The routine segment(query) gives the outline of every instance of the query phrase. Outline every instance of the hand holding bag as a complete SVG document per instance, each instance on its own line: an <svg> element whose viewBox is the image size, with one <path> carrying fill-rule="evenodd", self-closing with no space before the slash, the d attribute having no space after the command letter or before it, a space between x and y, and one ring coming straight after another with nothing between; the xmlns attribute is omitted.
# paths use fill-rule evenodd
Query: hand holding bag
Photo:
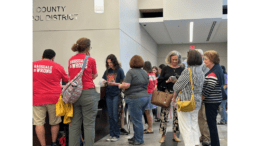
<svg viewBox="0 0 260 146"><path fill-rule="evenodd" d="M190 101L181 101L179 97L177 103L178 111L187 112L193 111L195 108L195 101L193 89L192 73L190 68L188 68L189 70L189 74L190 78L191 88L192 92L191 99Z"/></svg>

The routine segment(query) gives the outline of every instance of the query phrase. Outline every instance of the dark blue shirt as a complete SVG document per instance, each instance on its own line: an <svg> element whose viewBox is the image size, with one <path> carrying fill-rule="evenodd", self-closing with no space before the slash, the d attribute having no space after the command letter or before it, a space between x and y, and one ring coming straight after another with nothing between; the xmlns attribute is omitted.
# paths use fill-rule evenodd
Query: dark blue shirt
<svg viewBox="0 0 260 146"><path fill-rule="evenodd" d="M105 70L103 77L102 78L108 81L112 81L110 80L114 79L116 83L121 83L119 82L125 78L124 71L123 72L122 68L117 69L117 72L114 73L114 70L110 68L108 71L108 75ZM118 86L110 86L108 85L106 89L106 95L110 96L114 96L119 95L120 88L119 90Z"/></svg>

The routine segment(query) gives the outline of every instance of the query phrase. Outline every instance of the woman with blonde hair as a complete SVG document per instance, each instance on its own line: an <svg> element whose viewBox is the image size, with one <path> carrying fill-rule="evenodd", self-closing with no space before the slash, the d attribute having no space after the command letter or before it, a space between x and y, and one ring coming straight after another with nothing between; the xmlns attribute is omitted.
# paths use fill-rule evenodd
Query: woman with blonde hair
<svg viewBox="0 0 260 146"><path fill-rule="evenodd" d="M181 59L182 61L180 53L177 51L171 51L167 56L165 60L168 65L163 68L161 72L160 76L158 79L158 84L160 91L161 91L173 94L173 87L179 77L184 69L184 68L180 66L182 62L181 63ZM160 120L161 118L159 133L163 135L162 136L159 142L161 143L165 141L166 130L167 126L168 115L171 107L165 108L162 107L161 109ZM173 108L174 119L173 120L173 140L178 142L181 140L177 137L176 133L179 132L178 119L177 115L176 108Z"/></svg>

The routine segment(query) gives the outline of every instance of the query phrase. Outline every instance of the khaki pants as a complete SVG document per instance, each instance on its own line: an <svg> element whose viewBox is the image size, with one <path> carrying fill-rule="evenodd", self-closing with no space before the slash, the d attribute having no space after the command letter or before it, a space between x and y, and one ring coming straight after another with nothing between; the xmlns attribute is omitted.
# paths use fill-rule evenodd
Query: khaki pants
<svg viewBox="0 0 260 146"><path fill-rule="evenodd" d="M206 115L205 109L205 105L203 102L199 111L198 119L200 131L201 133L201 138L199 138L203 141L210 141L210 136L208 127Z"/></svg>

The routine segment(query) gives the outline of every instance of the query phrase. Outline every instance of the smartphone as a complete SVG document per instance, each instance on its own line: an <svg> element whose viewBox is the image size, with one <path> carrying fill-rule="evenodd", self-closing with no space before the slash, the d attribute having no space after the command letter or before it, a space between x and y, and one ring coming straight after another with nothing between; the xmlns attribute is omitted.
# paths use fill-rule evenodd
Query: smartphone
<svg viewBox="0 0 260 146"><path fill-rule="evenodd" d="M176 76L171 76L171 79L174 80L176 79Z"/></svg>

